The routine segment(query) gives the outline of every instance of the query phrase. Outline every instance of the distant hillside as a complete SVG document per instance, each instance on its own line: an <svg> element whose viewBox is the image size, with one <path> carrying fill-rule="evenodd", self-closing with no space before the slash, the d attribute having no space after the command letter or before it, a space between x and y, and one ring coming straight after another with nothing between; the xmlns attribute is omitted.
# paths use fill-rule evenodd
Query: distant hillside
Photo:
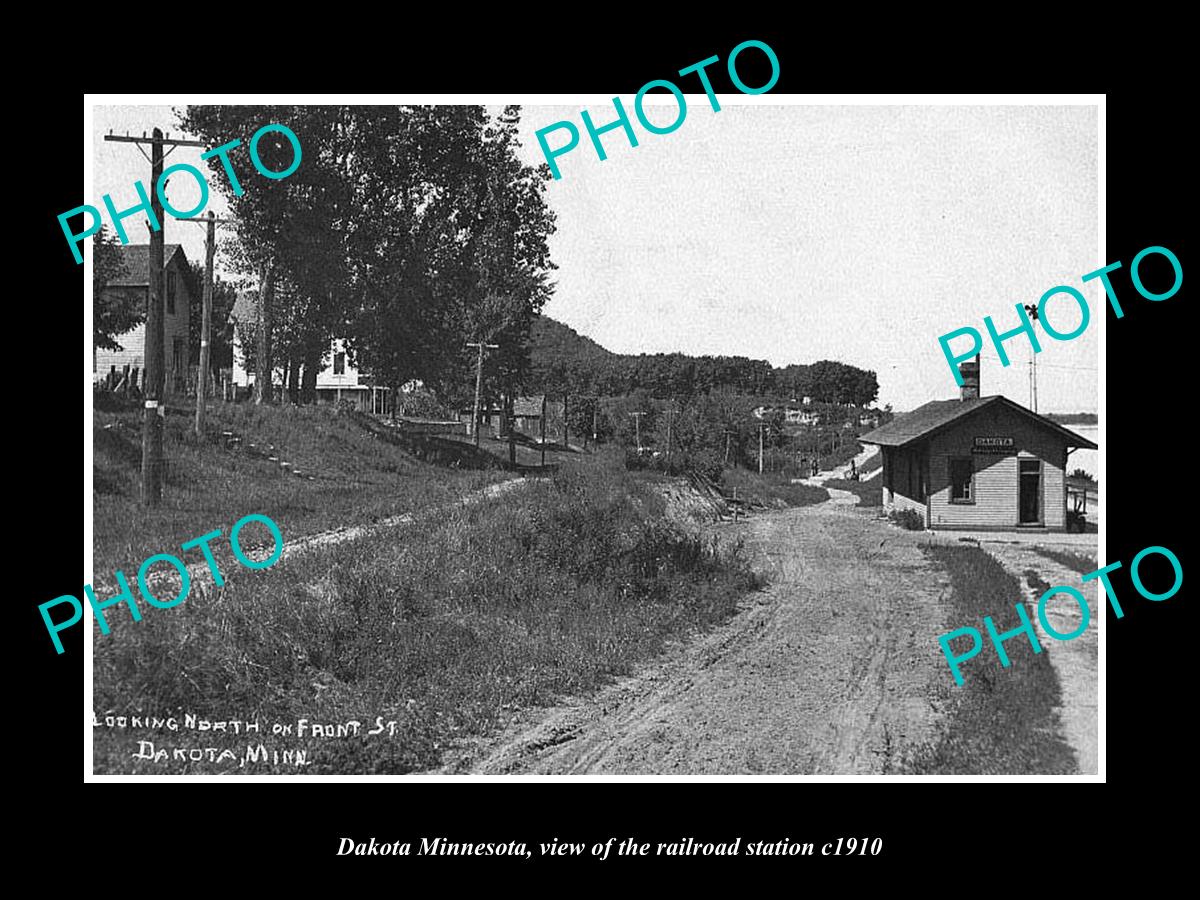
<svg viewBox="0 0 1200 900"><path fill-rule="evenodd" d="M602 361L618 356L591 339L581 335L568 326L543 315L533 318L530 335L534 363L536 371L546 371L557 363L562 364L571 361L593 360Z"/></svg>
<svg viewBox="0 0 1200 900"><path fill-rule="evenodd" d="M703 395L714 389L727 389L746 394L787 399L808 396L818 401L865 406L875 401L878 391L876 373L827 359L808 365L792 365L774 369L768 361L736 356L692 356L680 353L617 354L545 315L534 318L530 333L531 386L550 393L570 392L578 395L625 396L640 390L661 398Z"/></svg>

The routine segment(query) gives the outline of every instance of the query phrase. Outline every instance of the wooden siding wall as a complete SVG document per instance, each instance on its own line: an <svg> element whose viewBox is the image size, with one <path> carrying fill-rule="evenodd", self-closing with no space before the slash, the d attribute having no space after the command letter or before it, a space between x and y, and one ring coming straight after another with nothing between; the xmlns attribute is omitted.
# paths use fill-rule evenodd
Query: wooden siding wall
<svg viewBox="0 0 1200 900"><path fill-rule="evenodd" d="M1042 461L1040 502L1043 524L1050 529L1065 528L1065 483L1066 445L1059 436L1012 410L1001 406L982 410L954 427L934 436L930 444L930 515L932 528L1016 528L1019 524L1019 459L1037 458ZM975 464L974 491L976 502L972 504L950 503L949 459L953 457L971 457ZM1012 436L1019 456L971 454L975 436Z"/></svg>
<svg viewBox="0 0 1200 900"><path fill-rule="evenodd" d="M920 484L919 454L925 450L925 444L916 447L894 448L884 447L885 469L883 473L885 494L884 505L887 510L914 509L924 518L926 513L926 502L919 499ZM886 490L890 483L891 491Z"/></svg>
<svg viewBox="0 0 1200 900"><path fill-rule="evenodd" d="M164 295L164 356L167 393L172 393L173 345L176 337L184 341L183 376L186 377L189 363L189 308L191 301L177 253L168 264L166 271L175 271L176 292L174 314L168 313ZM112 366L116 366L118 373L127 365L139 368L139 380L144 377L145 324L140 324L130 331L117 337L117 342L122 345L122 351L96 350L94 356L94 372L101 377L106 376ZM120 287L105 290L136 295L144 308L148 287Z"/></svg>

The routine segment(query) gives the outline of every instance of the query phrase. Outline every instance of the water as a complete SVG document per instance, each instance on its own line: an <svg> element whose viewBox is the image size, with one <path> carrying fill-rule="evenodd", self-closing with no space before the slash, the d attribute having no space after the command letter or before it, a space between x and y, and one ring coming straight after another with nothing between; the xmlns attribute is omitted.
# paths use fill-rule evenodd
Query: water
<svg viewBox="0 0 1200 900"><path fill-rule="evenodd" d="M1067 469L1068 474L1078 468L1082 469L1089 473L1093 478L1098 479L1099 473L1099 450L1078 449L1071 452L1068 458ZM1098 425L1066 425L1065 427L1079 435L1098 444Z"/></svg>

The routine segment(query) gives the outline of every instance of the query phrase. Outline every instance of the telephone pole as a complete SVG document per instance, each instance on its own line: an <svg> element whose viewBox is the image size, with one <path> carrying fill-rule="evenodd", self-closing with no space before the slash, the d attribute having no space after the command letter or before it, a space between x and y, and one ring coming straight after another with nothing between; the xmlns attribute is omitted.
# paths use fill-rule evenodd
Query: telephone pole
<svg viewBox="0 0 1200 900"><path fill-rule="evenodd" d="M273 366L271 355L273 320L272 311L274 283L274 258L270 256L260 266L260 278L256 316L257 343L254 400L255 405L272 402L273 397Z"/></svg>
<svg viewBox="0 0 1200 900"><path fill-rule="evenodd" d="M758 427L759 433L759 455L758 466L759 474L762 475L764 470L763 458L764 450L764 430L769 424L760 422Z"/></svg>
<svg viewBox="0 0 1200 900"><path fill-rule="evenodd" d="M667 415L667 438L666 457L668 464L671 457L672 437L672 425L673 403L668 406L666 411Z"/></svg>
<svg viewBox="0 0 1200 900"><path fill-rule="evenodd" d="M168 138L156 127L148 139L144 132L140 138L132 136L105 135L105 141L134 143L151 164L150 212L156 228L147 222L149 233L149 284L147 298L144 351L145 388L142 439L142 502L149 506L159 505L162 498L165 364L164 347L164 298L162 289L164 256L164 221L163 208L159 198L158 183L163 171L164 146L170 144L172 152L177 146L208 147L204 142ZM151 155L147 156L142 144L151 145Z"/></svg>
<svg viewBox="0 0 1200 900"><path fill-rule="evenodd" d="M465 346L478 348L476 382L472 423L474 442L476 447L480 447L479 421L482 381L482 368L485 349L499 349L499 344L490 344L482 342L468 342Z"/></svg>
<svg viewBox="0 0 1200 900"><path fill-rule="evenodd" d="M635 430L637 449L638 454L640 455L642 448L640 437L640 418L646 413L642 412L634 412L629 415L635 418Z"/></svg>
<svg viewBox="0 0 1200 900"><path fill-rule="evenodd" d="M179 220L206 224L206 274L203 292L203 300L195 426L195 435L203 438L205 431L206 400L211 348L211 320L214 285L215 225L232 223L236 220L225 218L217 219L210 209L207 216L202 218L189 218Z"/></svg>
<svg viewBox="0 0 1200 900"><path fill-rule="evenodd" d="M1036 353L1031 348L1030 371L1030 401L1031 409L1035 414L1037 411L1037 396ZM1038 306L1031 304L1025 304L1025 308L1033 323L1039 321L1038 316Z"/></svg>
<svg viewBox="0 0 1200 900"><path fill-rule="evenodd" d="M540 468L545 469L545 436L546 406L546 395L543 393L542 398L540 421L540 439L539 441L541 454L540 461Z"/></svg>

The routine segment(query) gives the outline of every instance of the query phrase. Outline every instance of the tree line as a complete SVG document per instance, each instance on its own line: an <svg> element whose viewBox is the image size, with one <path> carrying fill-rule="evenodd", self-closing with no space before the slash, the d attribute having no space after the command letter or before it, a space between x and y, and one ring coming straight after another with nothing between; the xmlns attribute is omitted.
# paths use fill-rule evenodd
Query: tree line
<svg viewBox="0 0 1200 900"><path fill-rule="evenodd" d="M684 399L720 390L773 399L783 403L802 402L805 397L817 402L865 407L876 401L879 390L876 373L835 361L820 361L810 365L791 365L777 369L765 360L720 356L694 356L672 353L660 354L594 356L584 355L574 358L560 354L534 360L538 379L549 393L600 396L621 396L643 391L654 397Z"/></svg>
<svg viewBox="0 0 1200 900"><path fill-rule="evenodd" d="M512 396L528 372L528 324L551 294L548 236L554 232L554 215L544 201L547 168L524 165L516 155L520 108L510 105L495 115L481 106L256 106L192 105L179 114L179 127L216 146L253 133L263 121L285 124L300 138L302 165L286 178L256 185L256 190L237 194L214 157L210 183L224 194L236 223L235 234L221 240L219 258L240 289L252 293L255 312L250 334L241 334L248 367L256 373L256 401L270 402L282 391L292 402L314 402L317 373L326 365L332 339L345 338L353 363L393 390L418 378L447 400L456 403L469 392L472 357L464 343L480 339L501 345L489 361L492 388ZM274 132L262 138L257 149L265 166L278 172L290 165L294 153L286 137ZM220 328L234 297L225 287L214 304L214 327Z"/></svg>

